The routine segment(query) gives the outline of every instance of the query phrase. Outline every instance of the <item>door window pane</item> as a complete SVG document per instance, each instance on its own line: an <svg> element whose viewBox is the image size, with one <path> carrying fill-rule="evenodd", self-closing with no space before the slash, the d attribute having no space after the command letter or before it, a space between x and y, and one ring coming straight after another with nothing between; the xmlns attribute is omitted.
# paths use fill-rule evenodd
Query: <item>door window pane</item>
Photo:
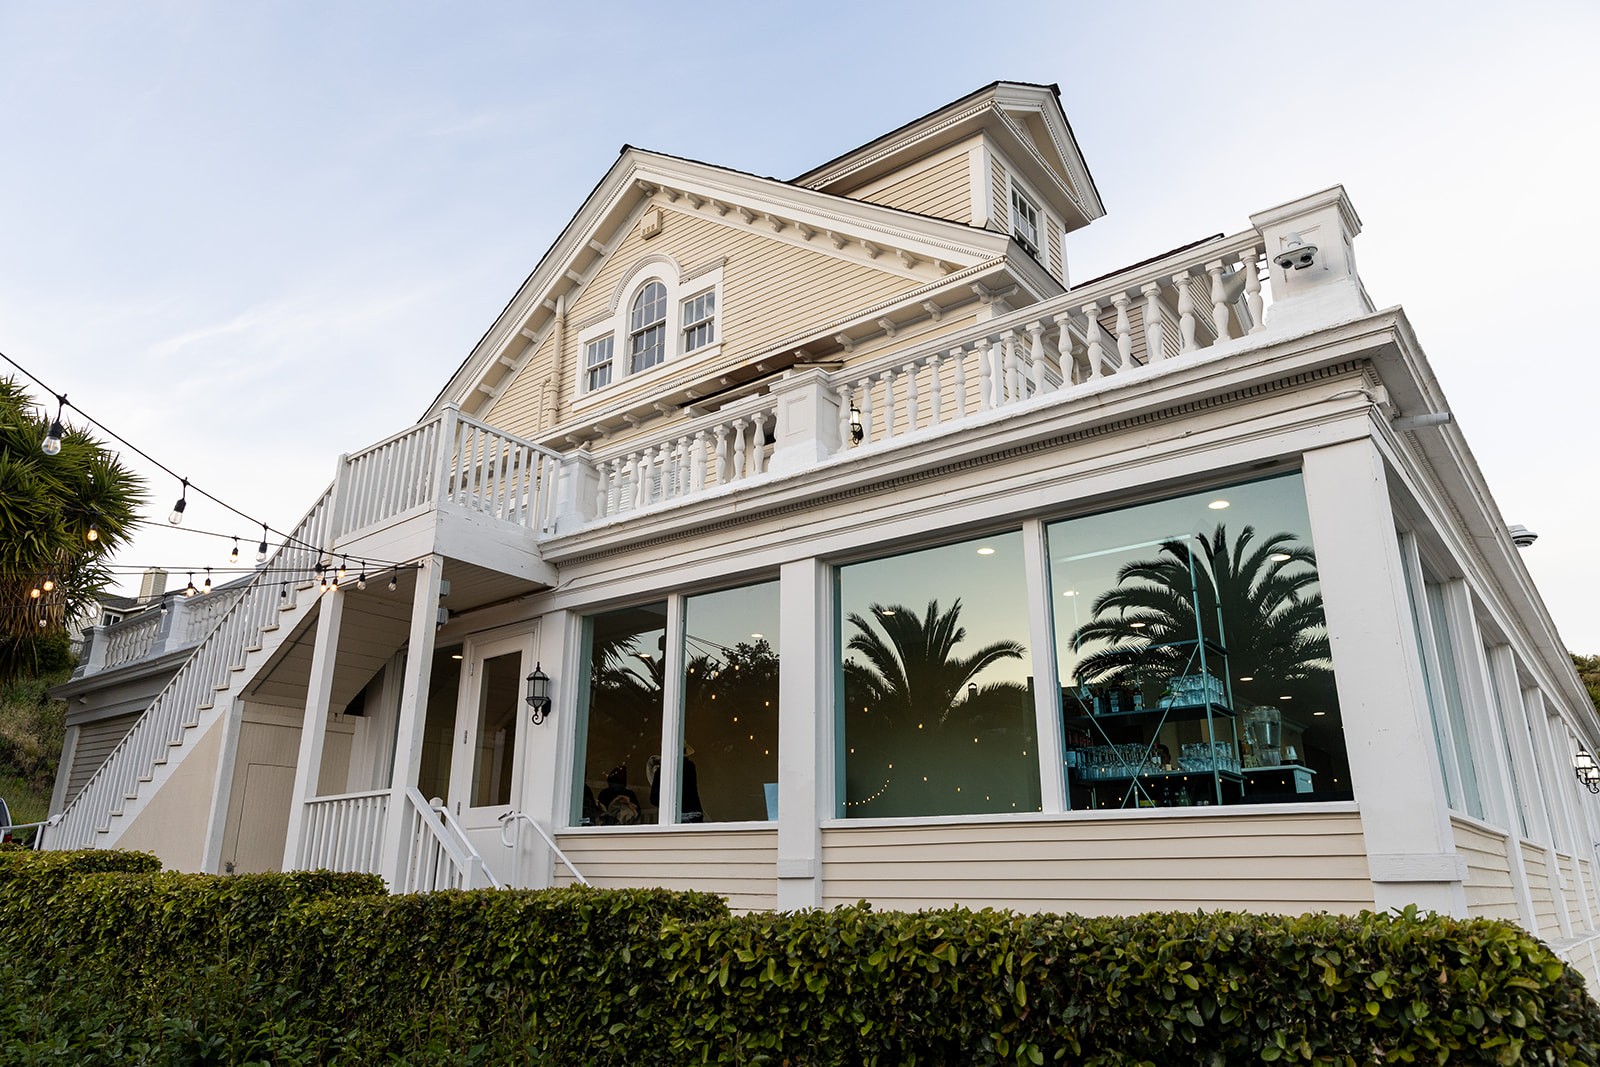
<svg viewBox="0 0 1600 1067"><path fill-rule="evenodd" d="M1047 531L1070 806L1076 809L1342 799L1351 796L1346 751L1301 477L1289 475L1052 524Z"/></svg>
<svg viewBox="0 0 1600 1067"><path fill-rule="evenodd" d="M661 602L594 615L588 620L586 640L589 677L585 714L577 748L579 761L573 819L579 825L631 825L658 822L658 807L651 802L647 772L648 758L659 753L662 734L663 679L666 641L666 604Z"/></svg>
<svg viewBox="0 0 1600 1067"><path fill-rule="evenodd" d="M417 786L426 799L444 798L448 795L460 676L462 668L462 649L460 644L435 650L432 662L423 731L421 758Z"/></svg>
<svg viewBox="0 0 1600 1067"><path fill-rule="evenodd" d="M480 672L471 806L478 807L510 804L511 800L521 683L521 652L511 652L482 660Z"/></svg>
<svg viewBox="0 0 1600 1067"><path fill-rule="evenodd" d="M764 820L775 819L778 760L778 582L687 597L684 618L684 758L680 773L680 818L682 822ZM651 773L651 803L656 803L661 777Z"/></svg>
<svg viewBox="0 0 1600 1067"><path fill-rule="evenodd" d="M1021 533L1013 532L844 567L839 570L841 731L844 749L843 816L861 818L1040 810L1040 796Z"/></svg>

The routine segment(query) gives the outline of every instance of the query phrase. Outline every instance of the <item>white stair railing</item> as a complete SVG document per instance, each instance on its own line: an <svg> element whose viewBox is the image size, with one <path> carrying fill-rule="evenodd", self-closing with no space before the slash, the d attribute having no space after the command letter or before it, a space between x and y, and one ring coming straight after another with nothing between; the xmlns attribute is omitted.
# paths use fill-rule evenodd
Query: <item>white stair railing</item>
<svg viewBox="0 0 1600 1067"><path fill-rule="evenodd" d="M110 830L112 818L121 814L128 803L138 799L142 785L153 781L158 767L163 766L216 704L219 693L228 692L233 672L244 665L250 652L261 646L264 631L275 626L280 613L296 608L304 591L295 578L283 579L280 574L311 574L326 536L332 489L325 491L284 544L213 626L207 636L61 814L48 839L48 848L63 849L95 847L97 834Z"/></svg>
<svg viewBox="0 0 1600 1067"><path fill-rule="evenodd" d="M405 823L401 846L405 854L399 882L391 888L398 894L454 889L500 888L500 884L489 871L462 828L443 804L430 801L414 786L406 790Z"/></svg>
<svg viewBox="0 0 1600 1067"><path fill-rule="evenodd" d="M525 822L535 830L558 860L571 872L577 882L585 886L591 885L588 881L555 842L551 834L530 815L519 811L510 811L500 817L501 828L500 835L502 845L515 850L518 844L515 828L519 822Z"/></svg>
<svg viewBox="0 0 1600 1067"><path fill-rule="evenodd" d="M330 870L344 872L381 873L381 853L390 789L379 790L313 798L307 801L297 868L303 870Z"/></svg>

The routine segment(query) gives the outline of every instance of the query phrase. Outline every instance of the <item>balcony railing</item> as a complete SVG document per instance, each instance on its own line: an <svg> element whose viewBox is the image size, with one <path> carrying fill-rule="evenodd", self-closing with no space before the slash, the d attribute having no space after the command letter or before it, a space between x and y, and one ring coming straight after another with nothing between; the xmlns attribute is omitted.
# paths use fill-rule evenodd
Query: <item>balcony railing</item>
<svg viewBox="0 0 1600 1067"><path fill-rule="evenodd" d="M305 818L297 867L301 869L324 869L345 872L380 873L382 845L390 792L386 789L315 798L306 802Z"/></svg>

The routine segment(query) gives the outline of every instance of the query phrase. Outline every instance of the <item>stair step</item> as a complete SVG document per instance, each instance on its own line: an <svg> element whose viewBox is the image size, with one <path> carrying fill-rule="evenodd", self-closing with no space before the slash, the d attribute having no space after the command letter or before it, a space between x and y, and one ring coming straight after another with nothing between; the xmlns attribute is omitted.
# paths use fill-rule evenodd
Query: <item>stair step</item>
<svg viewBox="0 0 1600 1067"><path fill-rule="evenodd" d="M265 634L277 631L279 627L277 623L268 623L260 628L262 634Z"/></svg>
<svg viewBox="0 0 1600 1067"><path fill-rule="evenodd" d="M196 710L201 711L211 710L215 706L213 702L209 702L198 705Z"/></svg>

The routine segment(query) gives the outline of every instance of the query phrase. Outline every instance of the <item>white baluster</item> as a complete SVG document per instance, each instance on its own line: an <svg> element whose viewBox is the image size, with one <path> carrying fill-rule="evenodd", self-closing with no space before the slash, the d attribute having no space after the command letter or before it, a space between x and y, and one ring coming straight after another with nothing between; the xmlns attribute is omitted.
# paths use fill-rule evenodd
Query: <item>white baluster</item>
<svg viewBox="0 0 1600 1067"><path fill-rule="evenodd" d="M1004 364L1003 391L997 399L1000 403L1010 403L1022 398L1022 390L1021 357L1018 350L1021 341L1014 329L1007 329L1005 333L1002 346Z"/></svg>
<svg viewBox="0 0 1600 1067"><path fill-rule="evenodd" d="M1132 366L1133 336L1129 311L1130 299L1126 291L1117 294L1113 299L1116 315L1117 344L1119 356L1119 369L1126 370Z"/></svg>
<svg viewBox="0 0 1600 1067"><path fill-rule="evenodd" d="M1209 289L1212 306L1213 325L1215 330L1215 344L1229 339L1229 318L1224 281L1224 263L1220 259L1207 264L1206 269L1210 279Z"/></svg>
<svg viewBox="0 0 1600 1067"><path fill-rule="evenodd" d="M757 411L752 416L754 425L753 436L752 474L757 475L764 473L765 451L765 425L768 414L764 411Z"/></svg>
<svg viewBox="0 0 1600 1067"><path fill-rule="evenodd" d="M1263 320L1264 305L1261 290L1258 266L1258 249L1250 249L1241 258L1241 269L1246 270L1245 283L1245 297L1252 324L1249 332L1253 334L1262 332L1265 328Z"/></svg>
<svg viewBox="0 0 1600 1067"><path fill-rule="evenodd" d="M848 448L852 443L850 413L852 405L852 388L846 384L841 384L837 386L838 402L838 439L842 446Z"/></svg>
<svg viewBox="0 0 1600 1067"><path fill-rule="evenodd" d="M954 379L953 384L956 397L957 413L957 419L964 419L967 414L967 397L965 363L967 352L962 346L956 346L952 351L952 357L954 361Z"/></svg>
<svg viewBox="0 0 1600 1067"><path fill-rule="evenodd" d="M615 505L607 509L607 513L613 513L625 510L625 496L626 487L623 475L623 471L626 460L622 457L617 457L610 460L612 488L615 494Z"/></svg>
<svg viewBox="0 0 1600 1067"><path fill-rule="evenodd" d="M863 432L863 444L869 443L873 440L874 424L873 416L874 412L872 384L874 380L869 376L860 383L861 402L859 408Z"/></svg>
<svg viewBox="0 0 1600 1067"><path fill-rule="evenodd" d="M1032 362L1032 395L1037 396L1045 393L1046 375L1044 338L1045 328L1043 322L1035 322L1025 327L1031 338L1030 355ZM1070 357L1062 362L1064 366L1069 366ZM1069 378L1069 374L1063 373L1063 379Z"/></svg>
<svg viewBox="0 0 1600 1067"><path fill-rule="evenodd" d="M1189 283L1192 271L1186 270L1171 276L1178 295L1178 308L1181 344L1181 352L1186 353L1198 349L1196 316L1194 303Z"/></svg>
<svg viewBox="0 0 1600 1067"><path fill-rule="evenodd" d="M746 445L745 430L747 423L746 419L741 418L734 421L734 458L732 466L734 480L744 479L746 473Z"/></svg>
<svg viewBox="0 0 1600 1067"><path fill-rule="evenodd" d="M929 358L931 403L930 420L930 425L938 425L942 419L942 370L943 358L942 354L936 352Z"/></svg>
<svg viewBox="0 0 1600 1067"><path fill-rule="evenodd" d="M693 467L695 453L693 436L687 434L680 438L678 446L679 463L678 484L678 495L685 495L694 491L695 472Z"/></svg>
<svg viewBox="0 0 1600 1067"><path fill-rule="evenodd" d="M979 389L980 411L989 410L993 405L991 381L993 377L992 367L996 359L999 342L997 339L987 348L980 343L979 350Z"/></svg>
<svg viewBox="0 0 1600 1067"><path fill-rule="evenodd" d="M896 371L889 369L879 375L884 384L884 434L886 439L896 436L898 420L897 416L898 408L898 399L896 395L896 383L899 377Z"/></svg>
<svg viewBox="0 0 1600 1067"><path fill-rule="evenodd" d="M1165 358L1164 341L1164 323L1160 298L1160 282L1152 281L1142 286L1141 291L1145 297L1143 323L1145 332L1146 362L1148 363Z"/></svg>
<svg viewBox="0 0 1600 1067"><path fill-rule="evenodd" d="M645 507L649 502L650 456L650 450L646 448L633 453L635 482L634 487L634 505L635 509Z"/></svg>
<svg viewBox="0 0 1600 1067"><path fill-rule="evenodd" d="M1060 382L1058 388L1065 389L1075 384L1074 380L1075 362L1073 356L1073 338L1071 334L1071 312L1063 312L1057 318L1058 333L1057 342L1059 356Z"/></svg>
<svg viewBox="0 0 1600 1067"><path fill-rule="evenodd" d="M719 424L714 429L716 470L716 481L718 485L726 484L728 480L728 463L726 434L727 424Z"/></svg>
<svg viewBox="0 0 1600 1067"><path fill-rule="evenodd" d="M907 433L913 432L917 429L920 413L919 409L918 380L920 365L920 360L911 360L906 373L907 385Z"/></svg>
<svg viewBox="0 0 1600 1067"><path fill-rule="evenodd" d="M1102 365L1105 355L1100 339L1099 315L1102 309L1098 302L1092 302L1083 306L1082 310L1086 318L1086 353L1089 366L1089 380L1099 379L1103 373Z"/></svg>
<svg viewBox="0 0 1600 1067"><path fill-rule="evenodd" d="M690 452L690 478L691 490L697 492L705 489L707 460L706 451L706 433L704 429L696 430Z"/></svg>

